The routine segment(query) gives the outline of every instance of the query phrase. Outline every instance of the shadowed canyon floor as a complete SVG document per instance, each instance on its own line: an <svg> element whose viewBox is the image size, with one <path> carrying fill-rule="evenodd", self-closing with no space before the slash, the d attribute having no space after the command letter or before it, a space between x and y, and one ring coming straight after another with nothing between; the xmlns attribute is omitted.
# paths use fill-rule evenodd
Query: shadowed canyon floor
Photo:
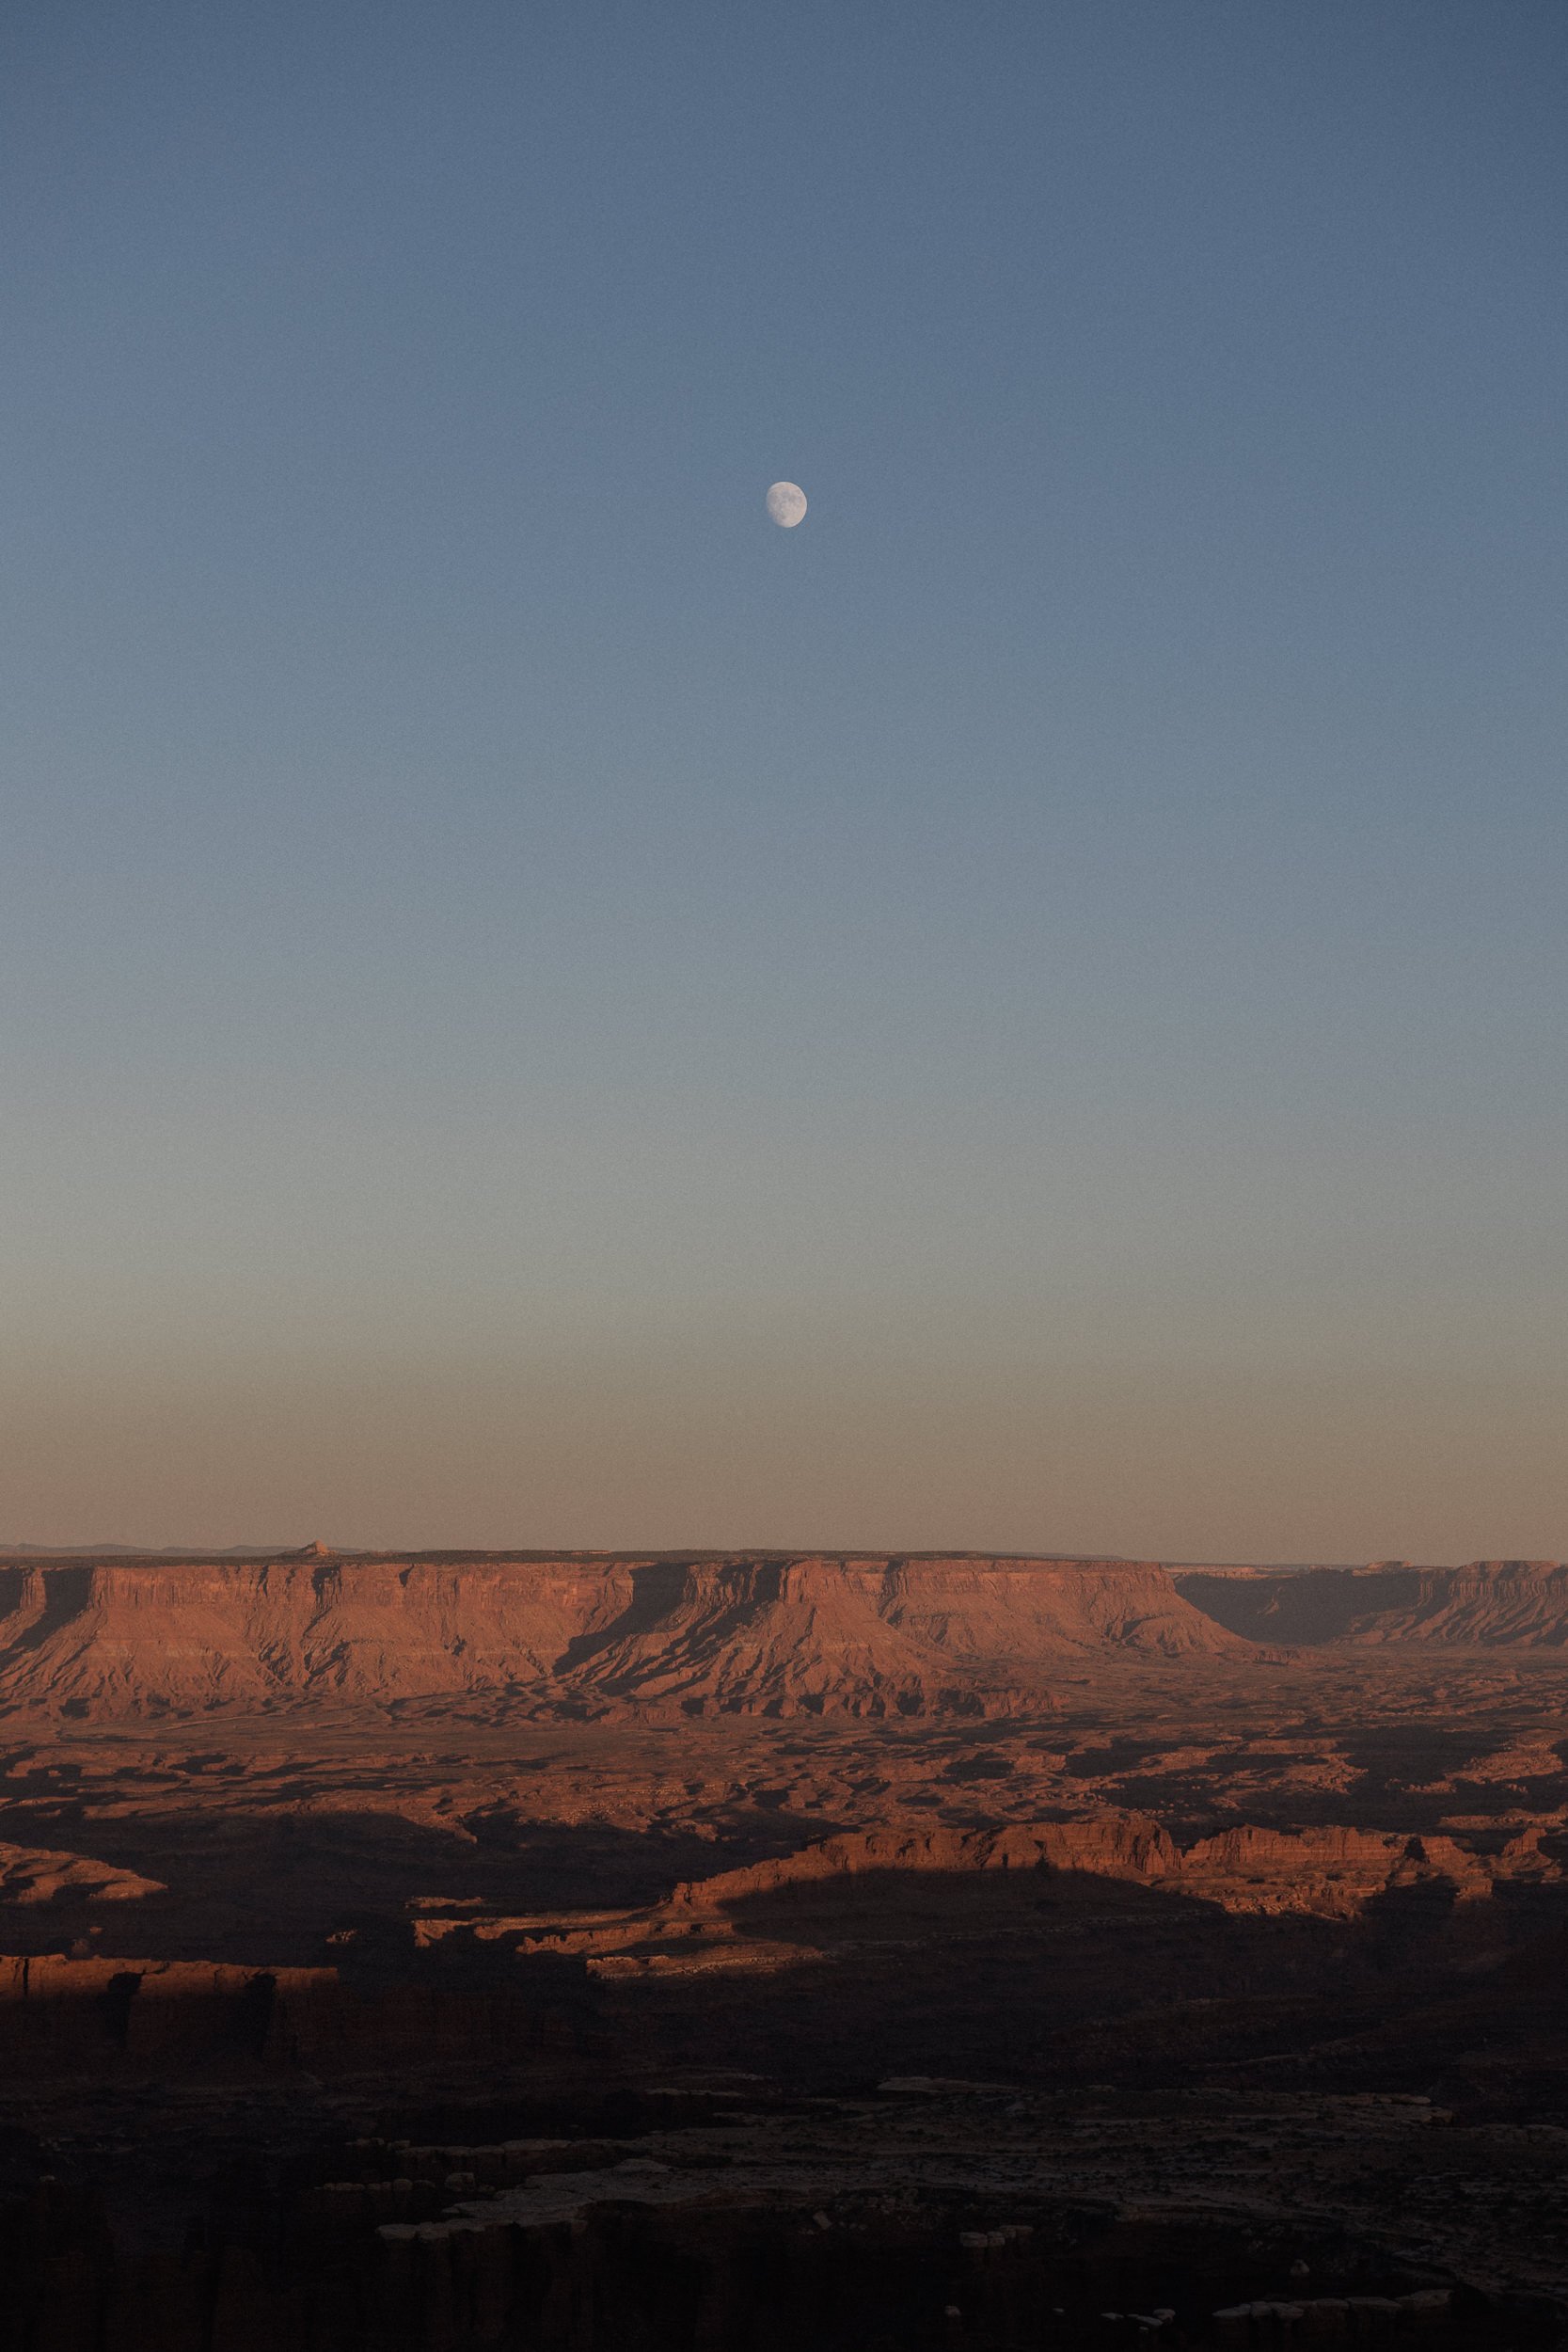
<svg viewBox="0 0 1568 2352"><path fill-rule="evenodd" d="M1530 2345L1568 2341L1568 1571L1551 1563L1245 1572L1102 1561L834 1557L341 1557L314 1551L274 1561L8 1560L0 1567L0 2341L39 2352L361 2352L500 2347L876 2347L1358 2343Z"/></svg>

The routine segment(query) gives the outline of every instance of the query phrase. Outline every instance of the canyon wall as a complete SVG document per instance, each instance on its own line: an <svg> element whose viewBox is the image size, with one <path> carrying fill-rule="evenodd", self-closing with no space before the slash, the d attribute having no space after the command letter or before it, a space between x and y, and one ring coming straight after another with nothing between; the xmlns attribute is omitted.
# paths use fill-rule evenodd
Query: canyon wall
<svg viewBox="0 0 1568 2352"><path fill-rule="evenodd" d="M836 1556L322 1557L314 1553L266 1562L21 1562L0 1570L0 1708L45 1708L73 1717L484 1696L536 1713L586 1717L624 1711L894 1714L981 1713L1049 1705L1049 1671L1059 1658L1129 1649L1160 1656L1254 1654L1254 1647L1182 1597L1165 1570L1152 1564Z"/></svg>
<svg viewBox="0 0 1568 2352"><path fill-rule="evenodd" d="M811 1848L677 1888L667 1908L669 1915L711 1914L782 1889L874 1871L959 1872L1034 1870L1117 1879L1198 1898L1233 1914L1354 1917L1375 1897L1395 1890L1439 1883L1459 1899L1484 1899L1502 1884L1561 1883L1568 1855L1568 1833L1533 1827L1490 1848L1461 1842L1449 1835L1414 1836L1328 1826L1287 1832L1245 1823L1181 1846L1155 1818L1114 1813L1093 1820L1025 1823L975 1831L878 1832L832 1837Z"/></svg>
<svg viewBox="0 0 1568 2352"><path fill-rule="evenodd" d="M1253 1661L1303 1645L1426 1643L1542 1647L1568 1645L1568 1568L1554 1563L1481 1563L1459 1569L1170 1570L1154 1563L925 1555L327 1555L315 1550L268 1561L29 1560L0 1565L0 1711L38 1709L79 1719L475 1698L538 1716L841 1713L861 1716L1025 1713L1049 1708L1059 1672L1085 1660Z"/></svg>
<svg viewBox="0 0 1568 2352"><path fill-rule="evenodd" d="M1174 1574L1175 1587L1190 1604L1244 1639L1290 1646L1350 1643L1360 1645L1419 1642L1466 1646L1568 1646L1568 1564L1533 1561L1481 1561L1456 1567L1420 1566L1402 1562L1378 1563L1363 1568L1315 1567L1299 1571L1196 1569Z"/></svg>

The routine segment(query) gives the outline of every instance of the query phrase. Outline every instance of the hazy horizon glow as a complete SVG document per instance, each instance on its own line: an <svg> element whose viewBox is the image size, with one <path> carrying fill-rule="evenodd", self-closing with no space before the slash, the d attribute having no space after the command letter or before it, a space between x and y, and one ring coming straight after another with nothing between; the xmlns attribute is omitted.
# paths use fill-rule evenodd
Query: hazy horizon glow
<svg viewBox="0 0 1568 2352"><path fill-rule="evenodd" d="M155 0L131 13L67 6L0 35L8 371L0 392L0 1540L1092 1550L1191 1560L1559 1555L1568 1550L1568 1008L1564 606L1568 20L1554 0L1386 0L1291 13L1097 0L1026 8L589 10L284 0L261 13ZM781 532L761 503L774 480L805 485L807 522Z"/></svg>

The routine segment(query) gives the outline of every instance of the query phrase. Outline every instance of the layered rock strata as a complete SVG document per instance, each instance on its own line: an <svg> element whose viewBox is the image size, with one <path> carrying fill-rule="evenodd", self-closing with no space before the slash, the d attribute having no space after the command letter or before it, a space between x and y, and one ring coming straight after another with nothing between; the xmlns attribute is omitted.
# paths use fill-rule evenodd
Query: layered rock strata
<svg viewBox="0 0 1568 2352"><path fill-rule="evenodd" d="M80 1719L223 1708L259 1709L470 1696L504 1700L525 1712L586 1717L626 1711L879 1715L1005 1712L1049 1705L1051 1669L1061 1658L1107 1653L1253 1657L1255 1648L1180 1597L1167 1572L1154 1564L872 1556L321 1558L314 1553L261 1563L24 1563L0 1571L0 1707L46 1708Z"/></svg>
<svg viewBox="0 0 1568 2352"><path fill-rule="evenodd" d="M39 1710L78 1721L471 1700L541 1718L830 1714L870 1718L1027 1714L1051 1708L1065 1675L1097 1661L1258 1662L1291 1650L1404 1645L1547 1649L1568 1645L1568 1567L1553 1563L1481 1563L1460 1569L1171 1570L1151 1562L933 1555L325 1555L317 1549L268 1561L29 1560L0 1566L0 1711Z"/></svg>

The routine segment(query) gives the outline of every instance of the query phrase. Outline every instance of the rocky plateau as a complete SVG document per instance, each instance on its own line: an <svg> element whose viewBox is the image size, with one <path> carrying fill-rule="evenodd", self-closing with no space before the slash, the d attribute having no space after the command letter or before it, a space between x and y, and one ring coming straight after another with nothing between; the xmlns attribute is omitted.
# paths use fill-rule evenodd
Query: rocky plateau
<svg viewBox="0 0 1568 2352"><path fill-rule="evenodd" d="M0 2344L23 2352L776 2352L1362 2344L1517 2347L1568 2344L1568 1569L1556 1563L1271 1568L932 1555L349 1555L317 1548L271 1559L13 1556L0 1560Z"/></svg>

